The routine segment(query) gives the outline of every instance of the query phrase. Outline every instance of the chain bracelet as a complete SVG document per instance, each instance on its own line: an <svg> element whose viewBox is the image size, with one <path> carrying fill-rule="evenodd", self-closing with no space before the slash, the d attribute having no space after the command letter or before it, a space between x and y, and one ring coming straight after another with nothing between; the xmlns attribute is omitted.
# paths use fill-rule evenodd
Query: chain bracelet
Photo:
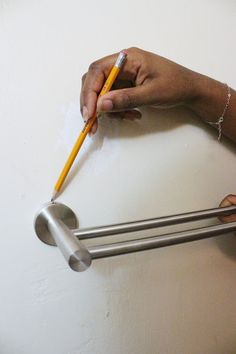
<svg viewBox="0 0 236 354"><path fill-rule="evenodd" d="M222 123L223 123L226 112L230 104L231 95L231 91L230 87L226 84L225 85L227 88L227 98L225 106L223 111L221 115L217 121L218 122L211 122L207 121L209 124L214 126L214 125L218 127L218 141L222 140L221 139L222 133Z"/></svg>

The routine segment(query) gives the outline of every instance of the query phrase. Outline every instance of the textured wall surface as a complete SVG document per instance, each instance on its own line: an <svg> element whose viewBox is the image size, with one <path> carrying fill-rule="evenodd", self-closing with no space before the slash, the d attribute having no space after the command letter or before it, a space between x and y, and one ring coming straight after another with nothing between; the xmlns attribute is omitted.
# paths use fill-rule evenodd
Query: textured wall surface
<svg viewBox="0 0 236 354"><path fill-rule="evenodd" d="M236 280L236 238L232 235L135 254L96 261L88 271L81 273L72 272L57 249L43 244L36 237L33 227L34 216L41 205L49 200L53 185L82 124L79 107L80 80L82 75L93 60L129 46L138 46L158 53L191 68L230 84L236 88L236 54L234 46L236 31L235 19L236 7L234 1L186 0L107 1L71 1L0 0L0 147L1 175L0 193L1 199L0 268L0 354L198 354L236 354ZM171 111L157 111L151 108L143 111L143 119L137 122L102 120L98 134L86 142L73 170L60 201L70 206L78 215L81 227L85 227L215 207L226 194L236 192L236 166L235 147L227 142L219 144L211 128L207 128L188 112L178 109Z"/></svg>

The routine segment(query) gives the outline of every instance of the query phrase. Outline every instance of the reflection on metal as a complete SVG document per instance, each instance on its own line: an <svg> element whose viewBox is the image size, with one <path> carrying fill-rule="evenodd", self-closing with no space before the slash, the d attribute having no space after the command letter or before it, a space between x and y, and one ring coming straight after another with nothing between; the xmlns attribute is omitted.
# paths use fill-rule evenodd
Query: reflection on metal
<svg viewBox="0 0 236 354"><path fill-rule="evenodd" d="M219 224L211 226L165 234L157 236L144 238L89 247L88 248L80 241L86 239L115 235L134 232L190 222L206 219L214 217L224 216L236 213L236 206L232 206L223 208L218 208L175 215L112 225L81 229L78 229L77 220L75 215L72 210L65 205L58 203L51 203L44 206L35 217L35 231L40 240L45 243L51 245L57 245L71 268L76 271L84 271L90 266L93 259L108 257L162 247L212 237L231 232L236 231L236 222L224 224Z"/></svg>
<svg viewBox="0 0 236 354"><path fill-rule="evenodd" d="M90 266L92 257L86 248L73 233L71 230L71 228L77 227L77 220L75 215L71 209L66 206L62 204L56 203L51 203L46 205L45 205L37 215L35 221L35 230L37 235L41 241L50 245L57 245L60 249L66 260L71 268L76 271L84 271Z"/></svg>

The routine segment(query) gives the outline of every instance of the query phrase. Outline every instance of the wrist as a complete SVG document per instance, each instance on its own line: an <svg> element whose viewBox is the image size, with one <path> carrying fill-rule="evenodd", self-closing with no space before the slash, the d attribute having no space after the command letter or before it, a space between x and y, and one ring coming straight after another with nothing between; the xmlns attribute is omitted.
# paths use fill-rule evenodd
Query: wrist
<svg viewBox="0 0 236 354"><path fill-rule="evenodd" d="M225 103L227 93L225 84L220 82L201 74L196 73L193 84L193 89L192 94L190 98L186 104L187 107L199 116L204 120L212 121L213 122L217 121L221 114Z"/></svg>

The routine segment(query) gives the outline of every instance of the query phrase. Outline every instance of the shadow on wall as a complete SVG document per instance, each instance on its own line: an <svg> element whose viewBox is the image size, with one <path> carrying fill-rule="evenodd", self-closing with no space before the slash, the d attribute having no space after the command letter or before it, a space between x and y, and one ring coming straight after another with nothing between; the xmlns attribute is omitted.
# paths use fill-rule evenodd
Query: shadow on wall
<svg viewBox="0 0 236 354"><path fill-rule="evenodd" d="M80 155L77 163L75 163L64 185L64 189L66 188L82 168L88 159L88 157L96 151L101 149L105 138L113 140L116 139L134 139L149 134L157 134L178 129L178 128L187 124L204 129L209 136L216 138L216 130L205 124L194 114L187 109L181 107L177 107L170 109L159 109L152 107L142 108L142 118L133 121L116 118L111 119L107 114L100 118L98 131L92 138L91 143L86 151L81 155ZM224 145L229 149L235 152L235 146L229 141L224 141Z"/></svg>
<svg viewBox="0 0 236 354"><path fill-rule="evenodd" d="M236 233L229 235L223 235L215 238L215 241L220 250L229 258L233 261L236 262Z"/></svg>
<svg viewBox="0 0 236 354"><path fill-rule="evenodd" d="M83 154L79 156L78 162L74 166L66 181L63 189L67 187L69 183L73 180L78 173L83 167L90 155L102 148L104 139L134 139L149 134L158 134L164 132L171 131L187 124L204 129L210 139L216 139L217 133L212 127L207 125L201 121L198 117L188 110L182 107L178 107L170 109L157 109L153 107L146 107L142 109L142 119L133 121L116 118L111 119L108 115L105 115L100 119L98 132L94 135L88 148ZM215 238L217 245L226 256L236 261L236 237L233 235L224 236ZM222 143L225 147L233 153L235 153L236 149L235 145L230 140L224 139Z"/></svg>

